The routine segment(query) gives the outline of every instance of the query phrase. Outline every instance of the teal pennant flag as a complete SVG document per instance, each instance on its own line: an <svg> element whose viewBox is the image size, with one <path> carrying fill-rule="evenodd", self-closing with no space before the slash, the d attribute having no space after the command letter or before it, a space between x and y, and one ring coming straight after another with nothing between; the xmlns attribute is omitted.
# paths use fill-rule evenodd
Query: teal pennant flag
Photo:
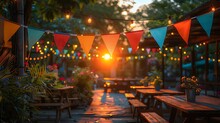
<svg viewBox="0 0 220 123"><path fill-rule="evenodd" d="M209 37L210 37L211 30L213 22L214 12L209 12L211 13L204 14L196 17L200 24L206 32Z"/></svg>
<svg viewBox="0 0 220 123"><path fill-rule="evenodd" d="M32 28L28 27L28 42L29 46L28 44L29 48L29 51L31 49L32 45L34 45L41 37L44 33L44 31Z"/></svg>
<svg viewBox="0 0 220 123"><path fill-rule="evenodd" d="M64 50L64 54L66 54L68 51L69 50Z"/></svg>
<svg viewBox="0 0 220 123"><path fill-rule="evenodd" d="M159 27L161 28L150 29L150 32L153 37L159 46L162 51L163 44L166 36L167 31L167 27Z"/></svg>

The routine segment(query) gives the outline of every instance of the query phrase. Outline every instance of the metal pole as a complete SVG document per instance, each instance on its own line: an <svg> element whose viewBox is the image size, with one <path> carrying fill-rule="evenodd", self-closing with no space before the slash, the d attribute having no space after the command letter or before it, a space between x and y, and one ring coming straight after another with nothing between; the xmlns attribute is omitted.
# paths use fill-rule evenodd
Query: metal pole
<svg viewBox="0 0 220 123"><path fill-rule="evenodd" d="M165 87L165 75L164 71L165 67L165 63L164 52L164 48L160 49L162 50L162 69L161 67L162 72L162 76L163 88Z"/></svg>
<svg viewBox="0 0 220 123"><path fill-rule="evenodd" d="M195 76L196 76L196 70L195 61L196 63L195 56L195 48L193 44L192 49L191 55L192 57L191 61L192 67L192 75Z"/></svg>
<svg viewBox="0 0 220 123"><path fill-rule="evenodd" d="M17 33L17 42L18 40L17 47L17 54L18 70L18 74L19 76L23 76L25 74L24 67L24 28L25 27L21 26ZM22 0L17 0L17 21L20 25L24 25L24 1Z"/></svg>
<svg viewBox="0 0 220 123"><path fill-rule="evenodd" d="M183 59L182 56L182 47L178 50L180 50L180 67L179 65L180 69L180 82L183 75L182 60Z"/></svg>
<svg viewBox="0 0 220 123"><path fill-rule="evenodd" d="M218 53L219 49L219 43L217 39L216 42L216 57L215 55L216 59L215 57L216 61L215 59L216 68L215 66L216 72L216 82L220 81L219 80L219 64L218 66L219 62L218 60L219 56L218 58L219 54L219 51Z"/></svg>

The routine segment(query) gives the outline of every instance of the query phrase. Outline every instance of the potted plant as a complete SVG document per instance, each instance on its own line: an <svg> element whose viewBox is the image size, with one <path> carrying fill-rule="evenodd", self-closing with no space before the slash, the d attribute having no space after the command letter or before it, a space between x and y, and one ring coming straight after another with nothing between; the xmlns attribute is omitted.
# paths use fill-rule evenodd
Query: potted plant
<svg viewBox="0 0 220 123"><path fill-rule="evenodd" d="M154 82L155 90L159 91L161 86L162 82L161 78L158 76L156 76L154 80Z"/></svg>
<svg viewBox="0 0 220 123"><path fill-rule="evenodd" d="M150 78L147 76L144 77L144 78L140 80L140 83L144 85L144 86L148 86L149 82L150 82Z"/></svg>
<svg viewBox="0 0 220 123"><path fill-rule="evenodd" d="M82 102L83 103L87 105L91 103L93 94L92 89L93 85L95 81L95 77L93 72L88 68L84 68L76 67L74 71L73 72L73 81L72 83L68 83L68 84L76 87L77 92L78 92Z"/></svg>
<svg viewBox="0 0 220 123"><path fill-rule="evenodd" d="M185 92L187 101L191 102L195 102L196 94L199 94L201 90L201 88L199 88L198 79L194 76L193 76L190 78L188 78L184 76L184 77L181 78L181 87L185 89Z"/></svg>

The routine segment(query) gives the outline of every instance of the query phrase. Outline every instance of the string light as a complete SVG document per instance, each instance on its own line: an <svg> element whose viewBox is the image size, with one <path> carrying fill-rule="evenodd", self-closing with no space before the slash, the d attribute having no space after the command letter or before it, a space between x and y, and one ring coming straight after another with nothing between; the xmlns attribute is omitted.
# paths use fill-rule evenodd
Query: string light
<svg viewBox="0 0 220 123"><path fill-rule="evenodd" d="M70 13L68 11L65 15L66 20L67 19L70 19Z"/></svg>
<svg viewBox="0 0 220 123"><path fill-rule="evenodd" d="M172 23L171 16L169 16L168 19L168 25L171 25Z"/></svg>
<svg viewBox="0 0 220 123"><path fill-rule="evenodd" d="M214 12L216 10L215 7L213 7L210 9Z"/></svg>
<svg viewBox="0 0 220 123"><path fill-rule="evenodd" d="M92 18L90 16L87 20L88 24L91 24L92 22Z"/></svg>

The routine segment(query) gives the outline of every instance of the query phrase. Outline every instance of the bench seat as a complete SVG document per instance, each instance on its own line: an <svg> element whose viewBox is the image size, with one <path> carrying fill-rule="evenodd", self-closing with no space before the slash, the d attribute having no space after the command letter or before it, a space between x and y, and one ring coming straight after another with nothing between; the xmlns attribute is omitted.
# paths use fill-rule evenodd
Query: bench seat
<svg viewBox="0 0 220 123"><path fill-rule="evenodd" d="M134 108L133 113L133 119L137 110L137 113L139 113L139 112L138 108L139 109L148 107L145 105L145 104L137 99L131 99L129 100L128 101L128 102L131 108L131 113L132 111L132 106Z"/></svg>
<svg viewBox="0 0 220 123"><path fill-rule="evenodd" d="M170 123L156 113L154 112L143 112L145 113L141 113L141 119L142 119L146 122L147 121L149 123Z"/></svg>
<svg viewBox="0 0 220 123"><path fill-rule="evenodd" d="M135 96L131 93L125 93L125 97L128 99L135 99Z"/></svg>

